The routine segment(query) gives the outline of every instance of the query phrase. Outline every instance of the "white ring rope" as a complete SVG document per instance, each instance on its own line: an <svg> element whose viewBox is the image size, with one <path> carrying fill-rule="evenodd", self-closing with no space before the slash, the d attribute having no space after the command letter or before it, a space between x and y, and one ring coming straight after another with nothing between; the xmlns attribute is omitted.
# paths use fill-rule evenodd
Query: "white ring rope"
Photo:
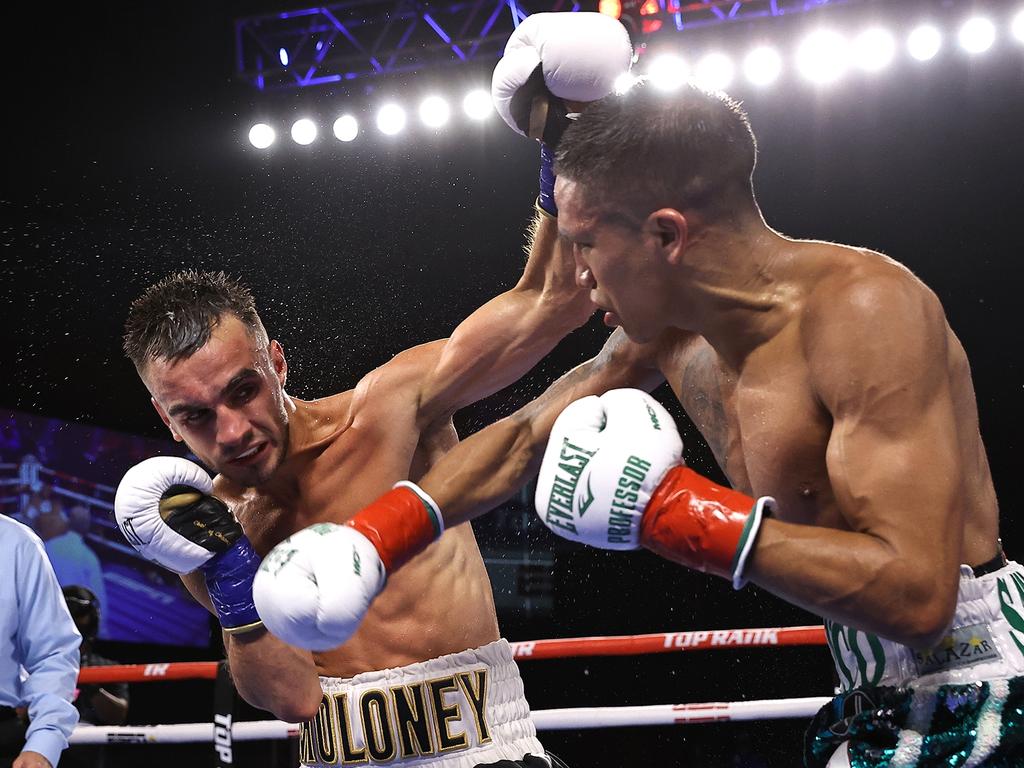
<svg viewBox="0 0 1024 768"><path fill-rule="evenodd" d="M812 717L830 697L804 697L783 699L688 704L554 709L533 711L532 716L538 731L634 726L693 724L713 722L763 720ZM213 723L189 723L146 726L77 726L68 741L72 744L92 744L121 743L141 744L211 742L216 736ZM273 720L234 723L231 728L231 741L248 741L297 737L299 725Z"/></svg>

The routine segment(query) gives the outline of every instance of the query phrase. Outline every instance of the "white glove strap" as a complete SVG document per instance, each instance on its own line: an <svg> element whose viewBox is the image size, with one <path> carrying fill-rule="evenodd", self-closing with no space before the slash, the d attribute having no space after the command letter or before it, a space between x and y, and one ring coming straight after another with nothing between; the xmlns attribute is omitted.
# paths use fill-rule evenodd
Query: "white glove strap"
<svg viewBox="0 0 1024 768"><path fill-rule="evenodd" d="M407 488L417 495L434 517L437 531L437 537L440 537L445 531L444 519L436 502L421 488L413 482L404 480L396 483L393 488L403 487Z"/></svg>
<svg viewBox="0 0 1024 768"><path fill-rule="evenodd" d="M734 561L732 583L735 590L743 589L747 582L744 573L747 562L756 542L764 518L770 516L775 509L776 503L773 497L765 496L758 498L744 528Z"/></svg>

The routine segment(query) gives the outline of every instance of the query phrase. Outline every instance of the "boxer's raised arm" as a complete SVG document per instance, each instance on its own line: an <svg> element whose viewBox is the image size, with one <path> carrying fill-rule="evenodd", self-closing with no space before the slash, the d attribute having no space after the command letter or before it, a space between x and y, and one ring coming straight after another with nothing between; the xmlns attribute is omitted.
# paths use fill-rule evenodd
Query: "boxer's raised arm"
<svg viewBox="0 0 1024 768"><path fill-rule="evenodd" d="M594 310L587 293L575 284L575 266L570 245L558 237L556 219L539 212L531 230L531 243L528 260L521 278L514 287L490 300L461 322L448 339L417 348L416 364L423 372L415 378L418 421L422 426L447 417L460 408L484 398L512 383L525 374L565 336L584 323Z"/></svg>
<svg viewBox="0 0 1024 768"><path fill-rule="evenodd" d="M584 395L620 386L654 387L663 380L652 359L657 344L640 347L629 342L621 331L615 332L599 356L564 376L537 400L509 418L483 430L448 452L421 480L428 491L404 480L341 525L321 524L300 531L279 544L267 556L254 581L254 597L264 624L276 635L295 645L311 648L331 647L346 642L356 630L389 574L434 542L444 529L482 514L513 493L531 475L554 419L568 402ZM383 367L359 386L388 386L389 374L400 372L399 379L416 367L398 362ZM395 413L381 415L380 422L394 421ZM371 413L362 414L368 424L377 421ZM399 355L407 360L423 348ZM296 600L297 589L303 593L303 600Z"/></svg>
<svg viewBox="0 0 1024 768"><path fill-rule="evenodd" d="M664 378L655 361L657 343L642 346L630 342L621 329L617 329L596 357L582 364L559 379L542 395L515 413L470 436L449 452L419 480L419 486L436 501L443 515L446 528L459 524L489 511L512 495L535 474L554 420L569 403L581 397L621 387L637 387L648 391L663 383Z"/></svg>
<svg viewBox="0 0 1024 768"><path fill-rule="evenodd" d="M961 453L950 383L949 332L940 303L926 288L904 278L856 288L812 321L815 330L807 348L816 393L834 417L826 454L827 468L836 501L850 532L767 521L753 554L749 576L755 582L787 600L841 622L916 647L927 647L946 629L956 602L963 534L963 474L958 459Z"/></svg>

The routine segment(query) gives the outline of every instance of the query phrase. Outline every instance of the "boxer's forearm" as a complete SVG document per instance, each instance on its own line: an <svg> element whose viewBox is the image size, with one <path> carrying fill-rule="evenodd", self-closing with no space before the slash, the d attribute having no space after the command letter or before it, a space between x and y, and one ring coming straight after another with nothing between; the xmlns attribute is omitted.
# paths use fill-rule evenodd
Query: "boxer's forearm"
<svg viewBox="0 0 1024 768"><path fill-rule="evenodd" d="M574 310L573 316L565 322L581 324L597 309L589 302L589 290L580 288L576 281L576 268L571 242L558 236L557 219L539 211L530 228L530 243L527 262L522 275L514 290L538 294L548 302L559 306L564 310Z"/></svg>
<svg viewBox="0 0 1024 768"><path fill-rule="evenodd" d="M310 653L282 642L265 630L261 629L238 635L225 635L225 645L232 677L237 691L249 704L272 713L280 719L289 722L303 722L314 717L322 697L318 674Z"/></svg>
<svg viewBox="0 0 1024 768"><path fill-rule="evenodd" d="M541 215L532 230L530 255L522 276L515 286L488 301L460 323L444 344L430 371L420 382L419 413L421 423L431 423L449 416L460 408L484 398L518 380L551 351L560 340L584 323L594 311L588 292L575 285L575 270L570 247L558 238L556 220Z"/></svg>
<svg viewBox="0 0 1024 768"><path fill-rule="evenodd" d="M528 421L513 416L502 420L469 437L444 456L419 482L419 486L436 502L442 514L446 528L461 524L489 511L510 497L535 474L541 457L547 432L539 436L532 429Z"/></svg>
<svg viewBox="0 0 1024 768"><path fill-rule="evenodd" d="M636 386L651 390L663 381L660 371L650 365L647 353L627 340L621 332L615 332L598 356L578 366L551 385L545 393L512 415L489 426L464 440L440 459L417 483L438 503L446 528L473 519L505 501L537 473L552 426L564 408L576 399L620 387Z"/></svg>
<svg viewBox="0 0 1024 768"><path fill-rule="evenodd" d="M914 560L901 555L890 544L872 535L769 520L765 520L746 572L750 581L788 601L824 617L913 647L928 648L941 636L952 616L956 599L958 571L954 567L945 575L938 575Z"/></svg>
<svg viewBox="0 0 1024 768"><path fill-rule="evenodd" d="M288 722L302 722L313 717L322 697L318 673L310 652L291 646L275 637L264 628L258 628L247 632L222 634L230 671L236 689L243 699L255 707L263 709ZM181 576L184 585L197 601L215 615L215 611L208 593L205 580L200 572L195 572Z"/></svg>

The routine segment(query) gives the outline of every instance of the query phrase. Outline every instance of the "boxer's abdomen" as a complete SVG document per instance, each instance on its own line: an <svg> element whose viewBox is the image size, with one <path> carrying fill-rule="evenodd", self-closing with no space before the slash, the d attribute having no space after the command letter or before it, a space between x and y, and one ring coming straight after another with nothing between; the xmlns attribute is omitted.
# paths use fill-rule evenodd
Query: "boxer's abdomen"
<svg viewBox="0 0 1024 768"><path fill-rule="evenodd" d="M362 672L406 665L490 643L498 639L499 634L490 583L471 528L466 525L448 531L427 550L390 576L384 591L374 602L366 618L352 639L339 649L316 655L320 675L334 677L349 677Z"/></svg>

